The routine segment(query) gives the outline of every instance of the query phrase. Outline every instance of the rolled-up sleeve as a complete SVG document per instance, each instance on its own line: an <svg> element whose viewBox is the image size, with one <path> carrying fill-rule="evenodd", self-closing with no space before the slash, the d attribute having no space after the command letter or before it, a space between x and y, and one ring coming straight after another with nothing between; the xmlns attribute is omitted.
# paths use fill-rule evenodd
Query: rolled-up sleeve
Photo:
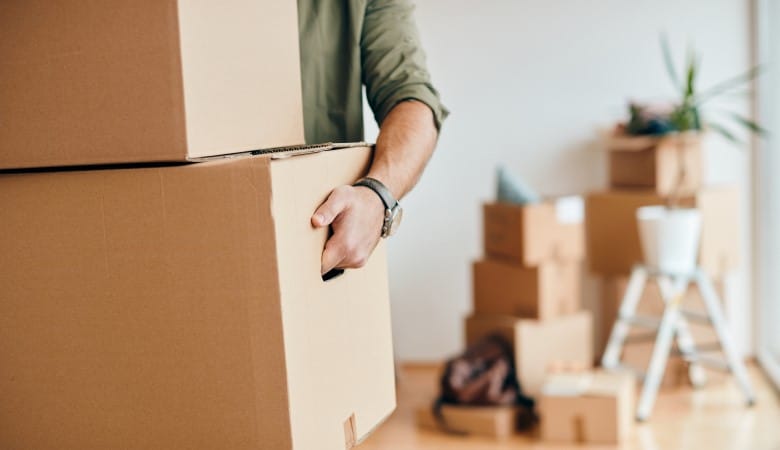
<svg viewBox="0 0 780 450"><path fill-rule="evenodd" d="M361 36L362 79L366 87L367 100L373 111L376 120L380 125L393 107L401 101L410 100L417 100L428 105L433 113L436 128L440 129L442 123L450 112L441 103L438 91L433 87L427 67L425 54L421 46L418 31L412 15L415 6L408 0L368 0Z"/></svg>

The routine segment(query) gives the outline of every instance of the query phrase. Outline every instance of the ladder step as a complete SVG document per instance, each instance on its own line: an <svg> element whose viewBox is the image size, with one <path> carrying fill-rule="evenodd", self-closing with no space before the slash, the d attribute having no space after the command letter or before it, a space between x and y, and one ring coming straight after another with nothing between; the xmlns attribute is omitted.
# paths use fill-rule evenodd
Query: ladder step
<svg viewBox="0 0 780 450"><path fill-rule="evenodd" d="M657 329L660 327L661 319L658 317L651 316L633 315L635 316L620 317L619 321L620 320L634 326L652 329Z"/></svg>
<svg viewBox="0 0 780 450"><path fill-rule="evenodd" d="M679 313L692 322L695 322L706 325L711 325L712 322L708 315L700 312L683 309L679 309Z"/></svg>
<svg viewBox="0 0 780 450"><path fill-rule="evenodd" d="M635 334L626 336L624 340L624 344L626 345L640 343L644 343L650 341L655 341L657 337L657 334L653 332L647 332L649 333Z"/></svg>
<svg viewBox="0 0 780 450"><path fill-rule="evenodd" d="M616 364L618 365L607 368L610 371L620 371L632 373L636 377L643 381L646 376L646 372L643 371L633 366L628 365L621 363Z"/></svg>
<svg viewBox="0 0 780 450"><path fill-rule="evenodd" d="M697 352L716 352L722 350L722 344L718 341L711 341L713 342L697 343L695 345Z"/></svg>
<svg viewBox="0 0 780 450"><path fill-rule="evenodd" d="M700 355L682 355L683 359L688 362L692 364L696 364L708 367L709 368L723 371L728 372L732 372L727 362L723 359Z"/></svg>

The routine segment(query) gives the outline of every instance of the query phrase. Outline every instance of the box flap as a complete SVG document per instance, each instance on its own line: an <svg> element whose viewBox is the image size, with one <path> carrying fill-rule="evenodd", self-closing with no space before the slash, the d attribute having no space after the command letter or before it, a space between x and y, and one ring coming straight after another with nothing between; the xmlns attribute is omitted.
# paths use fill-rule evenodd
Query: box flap
<svg viewBox="0 0 780 450"><path fill-rule="evenodd" d="M289 146L261 149L244 152L224 154L211 156L197 157L190 157L187 161L194 162L201 162L217 160L221 159L268 155L272 160L288 158L294 156L318 153L328 151L360 147L371 147L375 145L364 142L334 143L328 142L326 143Z"/></svg>

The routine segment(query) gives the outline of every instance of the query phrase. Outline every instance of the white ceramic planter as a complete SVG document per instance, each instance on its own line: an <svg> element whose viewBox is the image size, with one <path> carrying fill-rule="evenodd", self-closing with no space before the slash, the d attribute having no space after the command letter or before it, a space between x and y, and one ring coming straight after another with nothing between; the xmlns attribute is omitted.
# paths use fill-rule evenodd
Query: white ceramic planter
<svg viewBox="0 0 780 450"><path fill-rule="evenodd" d="M670 209L664 206L648 206L637 209L637 217L640 240L646 264L663 272L672 273L691 273L696 266L701 234L701 213L696 209Z"/></svg>

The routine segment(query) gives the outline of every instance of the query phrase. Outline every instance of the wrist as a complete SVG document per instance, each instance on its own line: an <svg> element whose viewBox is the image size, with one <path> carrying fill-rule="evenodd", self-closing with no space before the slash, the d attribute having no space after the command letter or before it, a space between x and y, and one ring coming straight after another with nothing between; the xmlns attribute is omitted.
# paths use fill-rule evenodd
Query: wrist
<svg viewBox="0 0 780 450"><path fill-rule="evenodd" d="M388 188L380 181L371 177L364 177L357 181L353 186L358 187L364 187L372 191L381 202L384 210L383 221L381 235L384 238L391 236L399 226L403 215L403 211L400 205Z"/></svg>
<svg viewBox="0 0 780 450"><path fill-rule="evenodd" d="M399 199L402 197L403 193L399 186L401 185L386 171L378 171L372 170L364 177L379 181L391 194L395 199Z"/></svg>

